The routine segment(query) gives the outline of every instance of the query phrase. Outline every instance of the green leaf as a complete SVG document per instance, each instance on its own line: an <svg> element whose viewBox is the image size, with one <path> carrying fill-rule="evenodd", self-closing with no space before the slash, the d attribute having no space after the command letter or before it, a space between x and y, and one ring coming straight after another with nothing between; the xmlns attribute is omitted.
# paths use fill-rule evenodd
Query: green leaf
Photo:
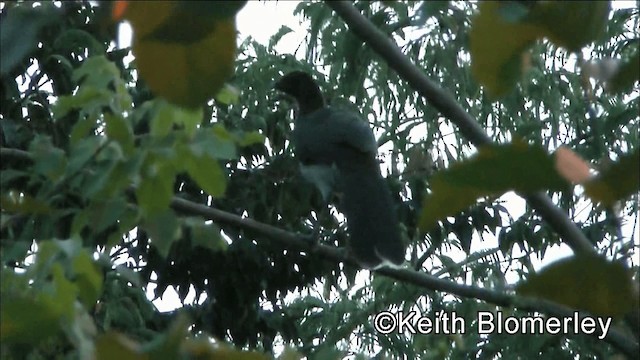
<svg viewBox="0 0 640 360"><path fill-rule="evenodd" d="M148 354L151 359L166 360L176 359L180 358L180 348L186 337L188 332L188 328L192 322L186 314L179 314L166 332L144 347L144 352Z"/></svg>
<svg viewBox="0 0 640 360"><path fill-rule="evenodd" d="M640 188L640 152L636 150L634 154L627 154L623 156L616 162L594 179L583 184L585 188L586 195L592 199L608 207L612 206L616 202L627 198L637 193Z"/></svg>
<svg viewBox="0 0 640 360"><path fill-rule="evenodd" d="M163 257L167 256L174 240L178 238L179 232L179 225L178 220L174 212L170 209L166 209L166 210L151 216L147 216L144 221L142 226L149 234L152 243Z"/></svg>
<svg viewBox="0 0 640 360"><path fill-rule="evenodd" d="M60 119L65 116L71 111L75 109L79 109L85 114L91 114L99 111L102 107L110 104L114 97L112 92L105 88L101 88L85 86L81 86L76 94L68 96L61 96L58 100L53 108L53 115L55 119Z"/></svg>
<svg viewBox="0 0 640 360"><path fill-rule="evenodd" d="M509 6L502 3L493 1L479 2L479 12L472 20L471 29L469 33L470 48L472 61L471 68L473 74L492 96L502 96L516 84L522 73L522 55L543 33L539 27L526 23L513 23L503 17L500 10L502 6Z"/></svg>
<svg viewBox="0 0 640 360"><path fill-rule="evenodd" d="M198 156L185 150L185 156L183 159L183 164L190 177L208 194L216 197L224 195L226 187L226 176L217 160L206 155Z"/></svg>
<svg viewBox="0 0 640 360"><path fill-rule="evenodd" d="M192 247L200 246L215 251L225 250L228 246L221 236L220 229L216 224L212 223L207 224L201 218L189 218L185 220L186 225L188 225L191 232Z"/></svg>
<svg viewBox="0 0 640 360"><path fill-rule="evenodd" d="M212 360L217 359L250 360L268 360L273 358L256 351L248 351L238 350L228 345L219 343L213 344L205 338L197 338L195 339L187 339L182 342L181 347L186 354L191 358L195 357L199 358ZM297 360L302 359L302 356L294 357L290 354L287 358L284 354L277 358L283 360Z"/></svg>
<svg viewBox="0 0 640 360"><path fill-rule="evenodd" d="M22 262L28 254L32 244L28 241L20 241L16 240L3 246L0 252L0 260L3 263L8 263L9 261L13 261ZM2 214L3 224L4 226L4 219L8 217Z"/></svg>
<svg viewBox="0 0 640 360"><path fill-rule="evenodd" d="M58 261L51 266L52 282L52 287L50 291L43 293L40 299L42 301L49 307L55 310L60 316L60 320L64 320L71 319L75 310L75 302L78 294L78 290L75 284L65 277L63 265Z"/></svg>
<svg viewBox="0 0 640 360"><path fill-rule="evenodd" d="M142 285L142 281L139 273L123 265L119 265L115 267L115 272L125 280L129 282L135 286L136 287L141 287Z"/></svg>
<svg viewBox="0 0 640 360"><path fill-rule="evenodd" d="M96 190L100 190L100 192L94 195L107 196L111 194L119 192L134 183L138 183L140 180L140 171L143 167L145 156L145 151L137 151L132 154L134 155L128 157L122 161L113 162L113 169L109 172L104 171L100 179L95 179L96 183L91 193L87 188L87 194L93 194Z"/></svg>
<svg viewBox="0 0 640 360"><path fill-rule="evenodd" d="M543 148L522 143L516 143L508 145L488 146L479 148L478 154L466 161L454 165L449 169L437 173L432 180L432 193L425 197L419 225L424 232L434 227L437 221L456 214L472 205L481 197L497 197L508 191L531 192L546 189L557 191L568 190L569 184L556 172L554 158L548 154Z"/></svg>
<svg viewBox="0 0 640 360"><path fill-rule="evenodd" d="M234 0L221 0L223 1L209 2L183 2L178 5L178 9L189 12L193 17L194 15L209 17L215 19L228 19L234 16L247 4L247 0L240 0L238 1Z"/></svg>
<svg viewBox="0 0 640 360"><path fill-rule="evenodd" d="M30 174L26 171L11 169L3 169L1 173L0 174L0 184L6 186L10 183L14 181L16 181L20 179L28 179Z"/></svg>
<svg viewBox="0 0 640 360"><path fill-rule="evenodd" d="M124 234L128 234L138 223L140 218L140 214L138 208L126 207L124 214L118 222L118 231L113 232L109 237L107 241L107 246L109 249L119 244L122 240Z"/></svg>
<svg viewBox="0 0 640 360"><path fill-rule="evenodd" d="M517 292L522 295L539 297L559 303L576 309L588 311L596 315L607 316L622 316L631 311L633 307L638 304L637 292L634 292L631 272L620 262L610 262L600 256L579 256L561 260L548 266L536 274L531 275L527 281L517 286Z"/></svg>
<svg viewBox="0 0 640 360"><path fill-rule="evenodd" d="M150 123L150 132L153 137L163 137L169 134L172 130L174 125L182 125L188 135L193 135L197 130L199 125L201 124L203 115L202 109L191 110L178 107L162 100L156 100L154 104L155 111Z"/></svg>
<svg viewBox="0 0 640 360"><path fill-rule="evenodd" d="M239 90L235 87L228 84L225 84L221 90L215 95L215 100L222 104L228 105L233 104L237 104L239 99Z"/></svg>
<svg viewBox="0 0 640 360"><path fill-rule="evenodd" d="M96 341L96 360L109 360L113 359L126 360L146 360L150 358L147 354L142 354L140 350L140 346L130 339L123 335L112 332L108 332L98 337Z"/></svg>
<svg viewBox="0 0 640 360"><path fill-rule="evenodd" d="M91 172L86 173L86 179L84 185L84 192L87 197L103 197L123 189L125 187L130 185L132 179L126 177L122 178L117 178L114 172L122 163L124 156L118 143L110 142L96 155L95 164Z"/></svg>
<svg viewBox="0 0 640 360"><path fill-rule="evenodd" d="M210 155L211 156L219 159L223 159L227 160L236 159L237 157L235 142L235 137L223 126L219 124L215 124L211 129L213 135L213 141L212 145L205 148Z"/></svg>
<svg viewBox="0 0 640 360"><path fill-rule="evenodd" d="M138 204L141 208L144 214L150 215L159 213L167 209L173 195L173 187L175 180L176 173L172 165L160 157L153 156L149 156L142 175L142 179L136 190L136 196Z"/></svg>
<svg viewBox="0 0 640 360"><path fill-rule="evenodd" d="M34 164L33 168L36 173L43 175L53 181L58 180L64 173L66 168L67 162L64 151L53 146L50 138L46 136L38 136L30 143L29 151L33 154L34 160Z"/></svg>
<svg viewBox="0 0 640 360"><path fill-rule="evenodd" d="M546 37L556 44L564 47L571 51L577 51L599 37L605 27L610 5L608 1L550 2L537 2L528 6L511 2L486 1L480 3L478 13L472 20L472 27L469 33L473 75L483 84L492 96L502 96L516 84L522 75L526 63L524 53L536 40Z"/></svg>
<svg viewBox="0 0 640 360"><path fill-rule="evenodd" d="M87 213L88 223L91 224L92 228L95 232L100 232L112 225L116 224L117 220L120 219L127 208L127 203L122 195L116 197L103 200L95 199L85 211Z"/></svg>
<svg viewBox="0 0 640 360"><path fill-rule="evenodd" d="M82 85L81 88L90 89L102 89L107 90L111 84L116 79L120 79L120 71L114 63L108 60L106 56L102 55L103 56L93 56L86 59L73 73L72 78L75 83Z"/></svg>
<svg viewBox="0 0 640 360"><path fill-rule="evenodd" d="M129 121L120 116L114 115L110 113L105 113L105 121L106 125L105 130L108 138L119 143L126 155L129 154L134 150L134 141L133 130Z"/></svg>
<svg viewBox="0 0 640 360"><path fill-rule="evenodd" d="M54 40L53 47L59 51L82 51L86 48L90 57L100 54L103 54L105 50L104 46L93 36L89 32L79 29L70 28L61 33L55 41Z"/></svg>
<svg viewBox="0 0 640 360"><path fill-rule="evenodd" d="M38 8L29 8L25 6L18 6L6 11L0 24L0 46L2 50L0 57L0 75L5 75L10 71L27 56L36 49L39 41L37 37L42 28L59 20L59 12L51 6L45 6Z"/></svg>
<svg viewBox="0 0 640 360"><path fill-rule="evenodd" d="M86 59L80 67L73 72L72 78L75 83L79 85L78 90L72 95L60 97L53 108L54 118L59 119L65 116L73 109L78 109L80 113L90 117L92 124L104 114L104 107L111 109L115 114L130 110L132 101L125 84L116 65L104 56L94 56ZM73 134L75 140L86 128L85 124Z"/></svg>
<svg viewBox="0 0 640 360"><path fill-rule="evenodd" d="M61 331L59 321L58 323L59 315L54 309L32 297L21 297L19 298L7 297L3 293L3 298L0 304L0 338L3 344L37 344L49 337L53 336Z"/></svg>
<svg viewBox="0 0 640 360"><path fill-rule="evenodd" d="M285 25L282 25L275 34L270 37L268 47L269 49L273 49L280 41L284 36L288 34L293 32L293 30L289 27Z"/></svg>
<svg viewBox="0 0 640 360"><path fill-rule="evenodd" d="M92 308L96 303L102 291L102 285L103 281L102 274L90 255L84 250L73 257L72 264L73 270L76 276L75 282L76 282L78 289L80 301L84 304L86 308Z"/></svg>
<svg viewBox="0 0 640 360"><path fill-rule="evenodd" d="M94 135L94 130L97 126L97 118L93 116L88 117L79 119L74 125L71 131L70 139L70 143L72 146L77 144L80 141L86 139L86 137L90 135ZM54 115L58 120L62 116L66 115L71 109L70 105L71 105L68 101L64 106L62 103L66 102L65 97L60 97L58 102L54 108Z"/></svg>
<svg viewBox="0 0 640 360"><path fill-rule="evenodd" d="M101 146L101 144L104 140L103 138L94 136L86 137L79 140L70 147L69 156L69 162L66 171L67 175L76 173L78 170L85 169L88 167L90 160L96 153Z"/></svg>
<svg viewBox="0 0 640 360"><path fill-rule="evenodd" d="M133 28L133 51L140 76L154 93L177 105L188 108L197 108L213 97L222 87L233 71L236 47L236 31L234 18L216 19L211 16L195 16L189 11L176 9L176 3L170 2L152 4L147 2L129 2L126 15Z"/></svg>
<svg viewBox="0 0 640 360"><path fill-rule="evenodd" d="M528 21L539 26L544 32L545 36L557 45L565 48L571 51L579 51L581 48L598 39L606 27L606 24L610 10L610 1L589 1L553 2L538 2L532 9L530 17Z"/></svg>
<svg viewBox="0 0 640 360"><path fill-rule="evenodd" d="M229 160L237 158L236 145L233 137L224 127L216 125L215 127L203 129L197 132L189 144L190 152L195 156L200 157L204 156L217 159Z"/></svg>

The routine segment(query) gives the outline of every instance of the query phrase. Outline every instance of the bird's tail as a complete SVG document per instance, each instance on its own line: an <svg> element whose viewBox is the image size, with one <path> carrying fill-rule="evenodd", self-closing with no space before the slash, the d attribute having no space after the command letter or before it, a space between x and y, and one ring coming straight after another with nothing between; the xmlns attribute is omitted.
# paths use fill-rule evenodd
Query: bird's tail
<svg viewBox="0 0 640 360"><path fill-rule="evenodd" d="M377 162L371 166L365 165L368 169L364 171L360 166L356 169L341 169L341 186L343 194L341 202L341 209L345 213L350 237L349 246L356 260L365 268L375 268L385 264L399 265L403 263L405 255L405 247L400 236L397 217L389 190L382 177Z"/></svg>

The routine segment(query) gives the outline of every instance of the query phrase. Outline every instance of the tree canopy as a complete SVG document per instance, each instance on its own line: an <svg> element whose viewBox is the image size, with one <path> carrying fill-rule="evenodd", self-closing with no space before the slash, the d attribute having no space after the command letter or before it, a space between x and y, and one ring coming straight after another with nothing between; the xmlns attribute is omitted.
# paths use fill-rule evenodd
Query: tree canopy
<svg viewBox="0 0 640 360"><path fill-rule="evenodd" d="M640 337L638 207L640 177L638 141L640 118L638 8L612 9L609 1L556 2L354 1L303 2L295 10L307 30L296 53L279 53L275 48L293 30L285 25L265 44L236 38L235 17L247 2L64 1L60 2L3 2L0 6L0 161L1 357L5 359L260 359L276 357L284 359L393 358L448 359L550 358L563 359L638 358ZM344 250L348 225L334 200L327 204L318 190L301 177L290 145L292 106L272 90L276 80L294 69L312 73L331 105L362 114L376 134L380 161L408 249L404 266L364 271ZM151 287L157 299L169 288L175 289L184 306L173 312L159 312L146 294ZM128 20L134 32L131 48L116 46L118 23ZM538 259L550 257L561 243L571 249L573 256L540 267ZM515 194L527 200L522 215L515 213L505 194Z"/></svg>

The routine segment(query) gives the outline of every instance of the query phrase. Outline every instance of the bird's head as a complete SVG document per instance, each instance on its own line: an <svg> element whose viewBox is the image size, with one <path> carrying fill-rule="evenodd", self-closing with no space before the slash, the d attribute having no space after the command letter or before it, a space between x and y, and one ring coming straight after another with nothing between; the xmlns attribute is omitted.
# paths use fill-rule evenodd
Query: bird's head
<svg viewBox="0 0 640 360"><path fill-rule="evenodd" d="M320 109L325 105L324 99L318 86L310 74L302 71L294 71L285 75L275 83L275 89L284 93L292 97L297 101L301 115L310 113Z"/></svg>

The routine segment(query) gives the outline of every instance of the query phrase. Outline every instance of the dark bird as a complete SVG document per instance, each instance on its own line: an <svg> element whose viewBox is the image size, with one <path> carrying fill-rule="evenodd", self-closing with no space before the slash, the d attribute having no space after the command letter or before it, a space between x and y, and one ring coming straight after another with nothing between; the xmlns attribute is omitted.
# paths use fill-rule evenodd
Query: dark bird
<svg viewBox="0 0 640 360"><path fill-rule="evenodd" d="M357 114L327 106L319 87L308 73L296 71L283 76L274 87L297 100L298 110L294 123L292 138L295 154L300 163L302 175L319 189L326 201L337 186L342 194L339 208L346 216L349 235L349 248L351 253L361 266L368 268L375 268L385 265L400 265L404 261L405 247L400 236L398 222L390 192L381 174L379 163L376 158L377 144L371 129Z"/></svg>

